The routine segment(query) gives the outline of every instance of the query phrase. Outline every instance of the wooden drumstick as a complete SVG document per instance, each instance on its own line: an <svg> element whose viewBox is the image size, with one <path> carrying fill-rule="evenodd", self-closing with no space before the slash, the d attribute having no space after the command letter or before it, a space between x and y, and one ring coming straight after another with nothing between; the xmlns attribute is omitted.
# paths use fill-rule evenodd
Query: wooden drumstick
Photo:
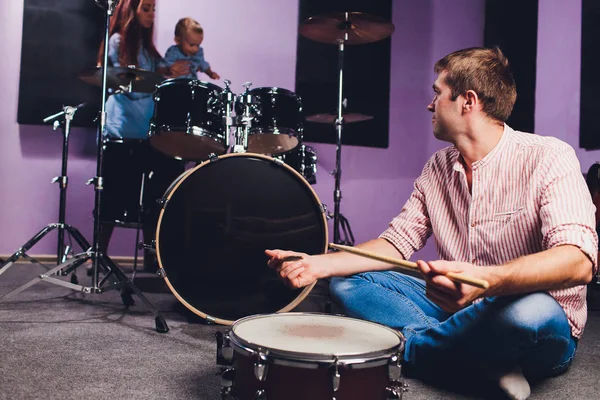
<svg viewBox="0 0 600 400"><path fill-rule="evenodd" d="M345 251L349 253L379 261L385 262L406 270L419 272L420 271L416 263L397 258L385 256L354 247L330 243L328 248ZM467 276L452 272L449 272L444 275L453 281L466 284L483 289L489 289L489 284L487 281Z"/></svg>

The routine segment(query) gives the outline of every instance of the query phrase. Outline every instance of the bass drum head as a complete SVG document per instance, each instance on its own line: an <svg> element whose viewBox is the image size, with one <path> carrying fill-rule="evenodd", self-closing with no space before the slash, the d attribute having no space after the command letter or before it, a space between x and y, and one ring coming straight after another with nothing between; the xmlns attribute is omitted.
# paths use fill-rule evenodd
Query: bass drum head
<svg viewBox="0 0 600 400"><path fill-rule="evenodd" d="M320 201L308 183L292 168L270 157L248 153L227 155L203 163L181 176L165 195L157 229L156 242L158 261L168 286L178 299L195 314L222 324L231 324L236 320L250 315L288 311L294 308L308 293L314 285L301 289L291 289L285 286L275 271L267 266L268 257L264 253L265 249L288 249L309 254L323 254L327 248L327 227Z"/></svg>

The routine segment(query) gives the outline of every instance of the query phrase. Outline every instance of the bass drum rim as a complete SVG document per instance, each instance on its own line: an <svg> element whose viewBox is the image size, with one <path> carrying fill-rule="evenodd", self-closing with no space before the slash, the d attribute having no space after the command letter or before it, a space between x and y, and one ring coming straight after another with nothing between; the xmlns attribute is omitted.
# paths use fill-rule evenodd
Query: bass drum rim
<svg viewBox="0 0 600 400"><path fill-rule="evenodd" d="M159 266L159 275L162 276L173 295L187 308L195 314L211 322L223 325L232 325L238 320L229 320L211 316L193 306L183 298L171 283L163 266L162 259L160 252L160 231L165 210L164 206L170 199L177 190L179 186L197 170L214 161L231 157L253 157L260 158L278 165L293 173L295 177L301 180L310 191L318 204L323 204L312 187L302 175L285 163L280 162L276 159L266 155L255 153L231 153L219 156L212 160L207 160L183 173L177 178L167 190L161 201L162 206L158 220L155 238L156 242L156 253ZM290 311L306 298L317 282L316 281L305 287L299 295L294 300L284 307L274 313L281 313ZM328 247L328 231L325 213L322 211L320 216L322 220L324 229L324 241L322 254L326 254Z"/></svg>

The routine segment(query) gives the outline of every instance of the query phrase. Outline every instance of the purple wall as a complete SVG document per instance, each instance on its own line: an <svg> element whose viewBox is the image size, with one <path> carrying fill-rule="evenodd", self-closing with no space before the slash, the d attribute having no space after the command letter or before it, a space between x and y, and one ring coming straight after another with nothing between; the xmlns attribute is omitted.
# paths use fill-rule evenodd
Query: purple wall
<svg viewBox="0 0 600 400"><path fill-rule="evenodd" d="M343 150L342 211L349 220L358 242L367 240L379 234L399 211L411 191L413 182L431 153L442 146L432 137L430 119L426 107L432 96L431 85L435 77L432 68L434 61L452 50L483 44L484 0L459 1L398 1L394 2L393 19L396 29L392 39L392 54L390 104L390 146L387 150L346 146ZM0 42L0 53L14 55L3 62L0 86L5 101L0 111L0 179L3 189L0 193L0 221L3 227L0 243L0 254L10 254L46 224L58 219L58 187L49 181L60 172L61 135L44 126L20 126L16 123L23 1L16 0L0 4L0 33L13 40ZM242 82L251 81L255 86L278 86L292 90L294 86L297 21L297 4L275 0L254 0L251 7L238 0L235 7L229 2L200 2L188 0L167 3L163 0L157 6L156 38L159 51L164 52L172 42L173 28L178 18L189 15L199 20L205 29L205 54L213 69L232 82L232 91L240 93ZM95 130L75 129L72 133L69 166L70 183L67 210L67 222L77 227L90 241L92 232L93 189L83 183L95 174ZM316 144L319 157L318 185L313 186L321 199L333 210L333 178L327 174L335 164L335 146ZM109 252L114 255L132 255L134 230L117 229ZM56 236L49 236L32 249L31 254L55 254ZM425 258L434 258L435 254L430 243L419 255Z"/></svg>
<svg viewBox="0 0 600 400"><path fill-rule="evenodd" d="M550 0L539 3L539 15L537 69L535 130L539 134L557 137L574 147L581 164L582 172L586 172L594 162L600 161L600 150L588 151L579 147L580 88L581 48L581 0Z"/></svg>

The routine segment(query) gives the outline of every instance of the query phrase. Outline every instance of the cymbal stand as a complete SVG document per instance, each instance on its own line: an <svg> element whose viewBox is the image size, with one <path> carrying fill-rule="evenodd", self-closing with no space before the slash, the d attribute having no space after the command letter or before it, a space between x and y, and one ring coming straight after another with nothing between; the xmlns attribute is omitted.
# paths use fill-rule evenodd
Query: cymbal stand
<svg viewBox="0 0 600 400"><path fill-rule="evenodd" d="M2 267L0 270L0 275L6 271L10 266L20 258L24 258L34 263L44 265L25 253L30 249L49 233L56 229L58 232L57 255L57 264L64 263L70 250L70 246L65 246L64 241L65 237L65 233L70 234L84 252L91 247L89 244L77 229L65 223L67 184L68 183L67 170L70 129L70 124L76 111L85 105L85 103L75 106L64 106L62 111L47 117L42 121L47 122L54 121L53 126L54 131L61 125L63 134L61 175L53 179L51 183L58 183L60 187L59 216L59 221L48 225L41 230L22 246L12 255L6 260L2 260ZM65 119L60 121L60 116ZM75 276L72 280L76 280Z"/></svg>
<svg viewBox="0 0 600 400"><path fill-rule="evenodd" d="M341 163L342 141L342 135L344 126L343 109L345 102L343 98L343 80L344 58L345 43L348 39L347 30L351 24L348 20L348 13L346 13L346 31L343 39L338 40L338 74L339 78L338 83L338 93L337 118L335 123L336 129L336 166L333 174L335 179L334 200L334 243L354 246L354 238L348 221L341 213L340 209L342 196L341 185ZM341 240L340 229L343 225L345 239Z"/></svg>
<svg viewBox="0 0 600 400"><path fill-rule="evenodd" d="M101 109L97 134L97 154L96 177L89 180L88 184L94 183L95 199L93 245L86 251L76 255L67 261L53 268L46 273L38 276L27 283L0 298L0 303L39 282L44 281L85 293L100 294L108 290L121 289L121 295L124 305L129 306L135 304L130 293L135 293L151 310L155 318L156 330L161 333L166 333L169 329L164 319L157 309L153 306L136 286L127 277L108 256L99 250L100 230L100 210L103 187L102 169L103 155L102 139L106 128L107 67L108 63L108 49L110 20L118 0L107 0L105 7L106 12L103 65L102 70L102 96ZM92 286L85 286L63 281L52 276L63 270L66 275L88 261L92 260ZM103 269L105 275L99 282L99 267ZM79 237L77 242L86 243L84 237ZM0 273L4 272L9 266L4 266L0 271ZM115 277L115 282L108 282L110 277Z"/></svg>

